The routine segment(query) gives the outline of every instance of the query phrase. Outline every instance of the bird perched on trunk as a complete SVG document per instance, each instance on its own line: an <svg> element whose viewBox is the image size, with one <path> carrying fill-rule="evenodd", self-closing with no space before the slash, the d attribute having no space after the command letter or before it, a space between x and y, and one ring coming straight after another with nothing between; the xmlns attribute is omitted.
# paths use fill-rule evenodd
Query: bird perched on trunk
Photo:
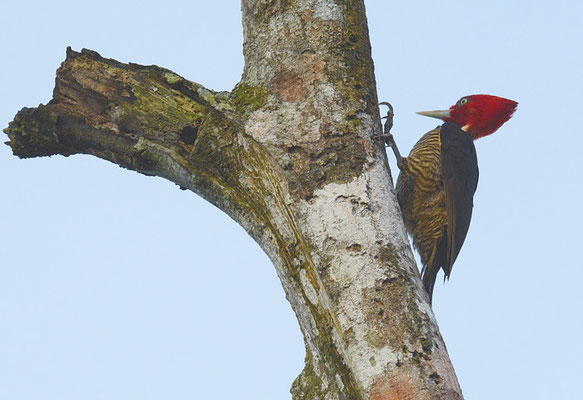
<svg viewBox="0 0 583 400"><path fill-rule="evenodd" d="M442 125L427 133L415 144L408 157L402 157L390 132L393 116L392 106L387 103L380 103L389 106L383 136L385 142L393 149L400 172L397 182L396 190L405 225L421 258L423 283L431 301L434 284L440 268L445 272L445 278L449 278L454 263L465 239L470 223L473 205L473 198L478 182L478 169L476 153L473 141L493 133L511 118L517 107L517 102L499 97L481 94L462 97L457 103L447 110L420 112L418 114L444 120Z"/></svg>

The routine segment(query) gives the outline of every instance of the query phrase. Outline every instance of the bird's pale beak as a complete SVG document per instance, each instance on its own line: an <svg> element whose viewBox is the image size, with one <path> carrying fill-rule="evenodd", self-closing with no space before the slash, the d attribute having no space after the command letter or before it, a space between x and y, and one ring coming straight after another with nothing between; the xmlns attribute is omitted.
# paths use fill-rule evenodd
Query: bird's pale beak
<svg viewBox="0 0 583 400"><path fill-rule="evenodd" d="M417 112L417 114L430 117L439 119L450 118L450 110L438 110L434 111L423 111Z"/></svg>

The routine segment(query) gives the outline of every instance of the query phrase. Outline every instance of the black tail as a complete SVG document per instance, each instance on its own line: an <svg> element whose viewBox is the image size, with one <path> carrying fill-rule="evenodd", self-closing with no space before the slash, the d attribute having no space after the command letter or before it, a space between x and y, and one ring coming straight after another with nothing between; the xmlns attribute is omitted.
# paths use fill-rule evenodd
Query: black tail
<svg viewBox="0 0 583 400"><path fill-rule="evenodd" d="M430 304L432 303L432 295L436 278L440 268L441 267L434 262L432 265L428 265L426 266L422 277L423 285L425 289L429 296Z"/></svg>
<svg viewBox="0 0 583 400"><path fill-rule="evenodd" d="M428 261L427 265L424 266L422 273L422 277L423 285L429 296L430 304L432 303L432 295L437 275L440 269L445 267L447 263L447 235L443 234L437 244L434 257Z"/></svg>

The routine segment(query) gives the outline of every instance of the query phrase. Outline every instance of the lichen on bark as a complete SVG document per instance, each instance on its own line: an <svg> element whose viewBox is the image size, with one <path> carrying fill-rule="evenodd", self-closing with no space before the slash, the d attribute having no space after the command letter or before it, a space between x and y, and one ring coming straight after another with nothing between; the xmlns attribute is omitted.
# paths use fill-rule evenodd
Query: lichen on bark
<svg viewBox="0 0 583 400"><path fill-rule="evenodd" d="M58 70L53 99L46 105L20 111L6 130L14 154L24 158L57 154L90 154L145 174L160 176L198 194L219 207L244 227L271 259L298 319L306 345L306 366L292 386L293 399L386 399L402 397L460 399L461 392L416 269L395 198L383 145L373 137L380 130L375 81L363 0L242 0L245 66L241 82L230 92L215 92L161 67L119 63L89 50L67 50L67 58Z"/></svg>

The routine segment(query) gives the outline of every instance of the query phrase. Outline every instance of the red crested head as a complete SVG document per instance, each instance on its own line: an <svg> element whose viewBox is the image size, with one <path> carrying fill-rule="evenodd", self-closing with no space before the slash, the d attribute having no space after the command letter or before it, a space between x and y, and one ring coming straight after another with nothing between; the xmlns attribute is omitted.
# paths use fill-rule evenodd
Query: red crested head
<svg viewBox="0 0 583 400"><path fill-rule="evenodd" d="M492 134L511 118L517 107L518 103L512 100L490 95L478 94L463 97L454 105L448 110L424 112L419 112L418 114L441 119L445 122L452 122L459 126L471 136L473 140Z"/></svg>

